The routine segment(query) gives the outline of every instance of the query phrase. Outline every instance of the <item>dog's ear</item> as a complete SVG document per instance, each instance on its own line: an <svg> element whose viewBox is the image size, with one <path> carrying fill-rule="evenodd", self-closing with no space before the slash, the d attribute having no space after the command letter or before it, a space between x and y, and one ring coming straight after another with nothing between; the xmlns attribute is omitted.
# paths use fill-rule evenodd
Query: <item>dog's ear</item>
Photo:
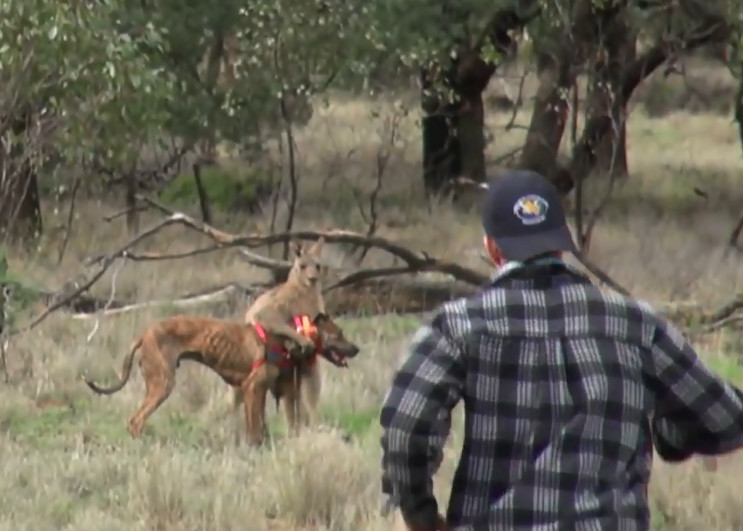
<svg viewBox="0 0 743 531"><path fill-rule="evenodd" d="M308 250L308 252L316 256L319 256L323 249L325 243L325 239L322 235L317 241L313 243L311 247Z"/></svg>
<svg viewBox="0 0 743 531"><path fill-rule="evenodd" d="M293 254L294 254L295 258L298 258L302 256L303 252L303 248L302 243L296 240L292 240L290 243L290 247Z"/></svg>

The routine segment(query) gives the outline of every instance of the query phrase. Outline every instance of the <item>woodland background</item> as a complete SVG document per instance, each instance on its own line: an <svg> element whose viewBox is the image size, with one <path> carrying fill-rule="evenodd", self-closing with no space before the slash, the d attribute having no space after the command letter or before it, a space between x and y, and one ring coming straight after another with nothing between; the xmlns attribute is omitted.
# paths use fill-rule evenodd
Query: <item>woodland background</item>
<svg viewBox="0 0 743 531"><path fill-rule="evenodd" d="M6 382L0 385L0 529L245 529L246 520L261 529L390 529L379 513L378 407L411 333L434 305L477 288L489 272L480 254L479 184L503 168L524 167L542 171L564 193L581 251L578 259L600 283L650 301L692 337L705 361L730 380L741 383L743 168L743 16L733 0L590 0L337 2L332 0L256 1L5 0L0 3L0 299ZM254 294L286 276L289 239L313 240L323 233L328 241L326 300L363 353L340 375L325 365L321 428L258 451L241 442L243 418L229 419L228 391L218 377L197 366L183 366L173 398L151 419L142 441L129 440L124 423L143 393L139 376L110 400L91 395L76 375L112 378L133 336L150 320L185 311L238 319ZM713 473L692 462L672 467L657 462L651 491L656 529L741 529L740 458L732 455ZM440 500L444 504L461 442L460 411L437 483ZM284 423L272 414L272 431L281 434Z"/></svg>

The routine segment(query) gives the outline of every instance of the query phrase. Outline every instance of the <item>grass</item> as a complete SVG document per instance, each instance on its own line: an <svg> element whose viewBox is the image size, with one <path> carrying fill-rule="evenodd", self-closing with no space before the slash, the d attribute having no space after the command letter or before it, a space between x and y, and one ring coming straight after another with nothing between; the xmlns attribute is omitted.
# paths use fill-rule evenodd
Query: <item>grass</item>
<svg viewBox="0 0 743 531"><path fill-rule="evenodd" d="M101 319L94 335L95 319L80 320L56 313L35 331L13 340L8 353L13 381L0 390L0 530L291 530L389 530L392 524L379 515L379 405L419 318L393 315L341 320L346 332L364 349L349 369L340 371L324 363L320 426L296 438L285 438L283 420L268 403L273 444L259 451L241 443L243 418L230 416L230 394L219 378L198 366L183 364L174 394L148 422L142 440L130 440L124 425L144 392L138 372L121 392L111 397L94 396L76 377L80 371L105 381L114 377L133 336L150 320L177 311L167 306ZM629 122L630 181L617 191L594 235L591 258L635 294L654 303L693 302L712 309L743 287L743 272L736 261L723 258L724 243L743 202L743 189L738 184L743 159L730 116L676 112L654 120L637 104ZM392 104L336 98L330 106L317 109L309 125L297 131L301 198L297 223L316 228L337 227L366 230L359 206L375 187L377 154L387 135ZM380 234L406 245L480 269L478 216L445 203L425 204L420 198L419 143L414 117L402 121L384 178L378 225ZM651 488L655 529L743 529L742 494L738 484L743 462L730 455L713 474L694 461L674 466L656 462ZM10 270L30 284L57 287L80 270L83 258L112 249L127 239L122 219L107 224L98 220L121 205L82 199L65 260L56 266L59 232L53 228L64 223L66 207L46 208L49 231L33 255L16 249L10 255ZM224 251L177 262L130 263L105 275L92 292L106 298L116 273L116 296L140 299L163 298L231 281L265 280L266 275L245 264L234 252ZM699 341L699 352L717 373L743 384L740 335L724 331ZM461 441L462 415L458 412L444 462L435 482L439 499L445 505ZM142 250L181 251L202 245L200 236L172 227L143 245ZM511 115L490 112L488 125L496 134L492 158L523 142L523 129L501 130ZM269 209L257 216L241 216L217 208L215 224L230 231L267 230ZM212 305L189 310L233 318L241 314L245 301ZM190 213L197 212L187 184L179 183L171 191L173 201ZM218 204L232 193L212 173L205 180ZM348 262L346 248L331 245L326 258L334 266ZM605 183L598 178L586 188L589 201L598 201ZM385 264L382 254L371 252L369 263ZM143 229L158 218L146 213L140 222ZM695 185L709 193L706 201L692 192ZM286 222L286 208L278 212L278 226ZM527 123L528 111L517 115L516 123Z"/></svg>

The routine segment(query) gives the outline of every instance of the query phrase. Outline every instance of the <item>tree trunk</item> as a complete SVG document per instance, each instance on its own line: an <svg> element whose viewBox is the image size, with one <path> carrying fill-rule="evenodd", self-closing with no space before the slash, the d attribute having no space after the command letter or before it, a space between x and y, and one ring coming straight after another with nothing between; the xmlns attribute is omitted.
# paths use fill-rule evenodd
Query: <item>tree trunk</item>
<svg viewBox="0 0 743 531"><path fill-rule="evenodd" d="M12 242L35 237L41 233L42 227L42 220L37 181L36 176L28 163L22 163L22 167L17 169L7 168L0 180L0 187L3 191L0 200L0 236L4 240Z"/></svg>
<svg viewBox="0 0 743 531"><path fill-rule="evenodd" d="M536 9L526 9L523 15L508 9L498 10L489 21L487 31L480 42L472 43L463 39L452 43L458 51L454 61L442 68L433 67L422 71L422 106L426 114L423 120L423 150L424 182L427 193L436 193L447 189L453 179L464 175L476 181L484 181L486 176L485 155L484 109L482 95L496 69L496 65L483 59L480 54L486 40L501 54L512 55L515 51L515 43L511 33L520 29L540 11ZM442 84L454 92L454 101L450 103L433 87L438 84Z"/></svg>
<svg viewBox="0 0 743 531"><path fill-rule="evenodd" d="M636 35L624 17L618 17L610 26L598 51L599 55L595 65L587 109L589 117L605 115L610 117L613 125L597 146L596 159L596 170L618 179L625 179L628 175L628 167L626 147L626 102L621 103L618 94L620 89L624 71L636 58Z"/></svg>
<svg viewBox="0 0 743 531"><path fill-rule="evenodd" d="M461 167L461 174L469 179L483 183L486 179L484 107L481 92L474 100L467 101L460 113L458 121L458 138L460 147Z"/></svg>
<svg viewBox="0 0 743 531"><path fill-rule="evenodd" d="M567 53L555 54L544 52L538 54L537 63L539 83L532 115L520 160L520 166L536 171L549 178L560 188L562 188L557 181L557 156L567 121L569 108L568 98L569 92L575 80L575 74L571 66L571 54Z"/></svg>
<svg viewBox="0 0 743 531"><path fill-rule="evenodd" d="M461 174L462 168L462 155L457 133L459 118L455 105L441 105L440 98L427 92L428 87L424 86L422 97L422 104L425 114L422 120L423 162L423 177L426 194L435 194L444 190L449 182Z"/></svg>
<svg viewBox="0 0 743 531"><path fill-rule="evenodd" d="M25 148L25 134L33 122L33 113L28 109L18 113L15 118L10 117L13 142L10 137L0 138L0 237L7 242L27 241L40 235L43 228L36 169L29 154Z"/></svg>
<svg viewBox="0 0 743 531"><path fill-rule="evenodd" d="M36 173L29 156L24 150L23 136L31 120L31 113L24 113L19 119L15 120L11 127L14 138L21 139L9 146L9 138L0 140L0 191L0 236L6 241L12 242L36 237L42 232L42 218Z"/></svg>

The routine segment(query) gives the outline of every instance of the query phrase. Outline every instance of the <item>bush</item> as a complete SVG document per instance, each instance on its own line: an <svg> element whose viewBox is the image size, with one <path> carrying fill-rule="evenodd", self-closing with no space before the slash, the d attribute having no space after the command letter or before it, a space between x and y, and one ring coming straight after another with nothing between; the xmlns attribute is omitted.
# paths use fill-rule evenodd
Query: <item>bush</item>
<svg viewBox="0 0 743 531"><path fill-rule="evenodd" d="M236 211L252 213L256 213L261 204L270 194L272 190L272 183L269 178L250 171L228 169L217 166L202 167L201 178L208 200L213 207L222 211ZM195 179L192 173L183 173L178 176L161 191L160 196L166 203L177 207L192 206L198 203L198 196Z"/></svg>
<svg viewBox="0 0 743 531"><path fill-rule="evenodd" d="M730 113L733 107L737 88L731 77L709 68L702 68L698 71L689 71L685 77L675 74L664 77L657 73L652 76L637 89L634 100L643 104L649 116L654 117L662 117L673 112L683 110L693 113L710 113L722 115L726 115Z"/></svg>

